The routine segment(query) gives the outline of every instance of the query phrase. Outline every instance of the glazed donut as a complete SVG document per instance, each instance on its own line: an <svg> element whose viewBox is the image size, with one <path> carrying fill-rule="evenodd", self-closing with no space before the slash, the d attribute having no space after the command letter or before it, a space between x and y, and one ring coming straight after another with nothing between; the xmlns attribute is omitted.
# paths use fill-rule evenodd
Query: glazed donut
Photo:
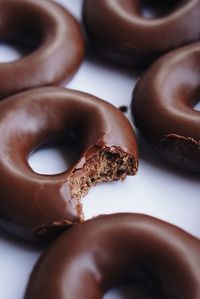
<svg viewBox="0 0 200 299"><path fill-rule="evenodd" d="M79 25L73 17L59 5L49 0L0 0L0 37L2 41L16 45L21 48L27 55L16 61L8 63L0 63L0 96L4 97L31 88L50 85L57 85L63 83L70 78L79 66L83 58L84 48L84 44Z"/></svg>
<svg viewBox="0 0 200 299"><path fill-rule="evenodd" d="M163 298L168 299L174 298L179 299L200 299L200 244L199 240L180 229L163 221L148 216L136 214L114 214L107 216L102 216L88 221L81 225L75 226L61 235L50 247L39 260L30 278L26 294L25 299L42 299L46 298L51 299L75 299L79 298L84 299L102 299L104 294L109 290L119 285L130 284L143 294L142 299L148 299L152 298L157 299ZM134 293L131 298L137 298Z"/></svg>
<svg viewBox="0 0 200 299"><path fill-rule="evenodd" d="M200 173L200 112L193 108L199 100L200 76L200 43L181 48L166 55L159 59L144 75L138 82L133 94L132 105L132 111L136 124L147 139L151 141L158 153L168 161L182 169Z"/></svg>
<svg viewBox="0 0 200 299"><path fill-rule="evenodd" d="M195 41L199 41L200 31L199 21L200 17L200 0L170 0L166 1L154 0L95 0L85 0L83 8L83 18L86 30L91 41L102 53L110 58L124 63L133 64L137 66L143 66L148 64L156 58L166 52ZM154 8L160 7L160 12L158 8L158 15L153 19L147 19L142 14L143 6L148 6Z"/></svg>
<svg viewBox="0 0 200 299"><path fill-rule="evenodd" d="M138 166L138 152L134 132L127 118L116 108L110 104L91 95L62 88L50 87L45 87L17 94L0 103L0 134L1 138L0 149L0 208L1 220L9 221L19 225L34 233L37 237L41 237L57 233L64 229L67 225L83 221L83 214L80 199L85 196L90 188L100 182L106 182L116 180L124 180L126 176L136 174ZM50 143L60 142L73 143L79 150L80 154L74 164L66 172L56 175L43 175L33 172L27 161L30 154L40 146Z"/></svg>

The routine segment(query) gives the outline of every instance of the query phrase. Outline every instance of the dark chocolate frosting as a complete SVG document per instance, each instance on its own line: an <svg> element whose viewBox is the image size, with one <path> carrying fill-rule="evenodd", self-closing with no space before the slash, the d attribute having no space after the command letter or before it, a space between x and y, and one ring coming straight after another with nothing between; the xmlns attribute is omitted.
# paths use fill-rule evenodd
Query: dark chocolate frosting
<svg viewBox="0 0 200 299"><path fill-rule="evenodd" d="M199 41L200 31L199 21L200 17L200 0L170 0L166 1L150 0L85 0L83 8L83 18L86 30L88 34L90 41L95 45L97 50L100 51L111 59L117 60L123 63L133 64L137 66L142 66L150 63L156 58L166 52L195 41ZM148 6L151 8L156 9L158 14L153 18L149 19L144 17L142 11L144 6Z"/></svg>
<svg viewBox="0 0 200 299"><path fill-rule="evenodd" d="M133 94L132 105L132 111L136 124L139 128L145 137L147 137L155 147L158 153L173 164L181 168L200 173L200 112L194 109L195 104L199 101L200 75L200 43L181 48L166 55L161 58L156 62L147 71L138 82Z"/></svg>
<svg viewBox="0 0 200 299"><path fill-rule="evenodd" d="M83 221L80 199L86 194L90 188L98 183L116 180L124 180L126 176L136 174L138 165L138 151L134 132L127 118L116 108L112 105L91 95L62 88L46 87L24 92L8 98L0 103L0 134L1 138L0 149L0 213L2 218L33 230L39 236L58 232L68 225ZM27 161L30 154L41 145L59 141L75 143L79 150L80 154L75 163L66 172L56 175L43 175L33 172Z"/></svg>
<svg viewBox="0 0 200 299"><path fill-rule="evenodd" d="M200 299L200 244L199 240L180 229L172 225L152 217L136 214L113 214L115 215L103 216L88 221L83 224L75 226L61 235L41 257L35 267L30 279L25 298L28 299L42 299L46 298L51 299L75 299L79 298L86 299L102 299L104 294L110 289L117 286L129 283L143 294L142 299L148 299L152 298L157 299L163 298L168 299ZM138 298L134 292L131 298Z"/></svg>
<svg viewBox="0 0 200 299"><path fill-rule="evenodd" d="M0 40L8 43L12 43L21 48L25 55L20 59L16 61L8 63L0 63L0 96L7 96L31 88L47 85L57 85L62 83L69 79L78 68L83 58L84 48L84 44L79 25L75 19L63 8L54 2L49 0L0 0Z"/></svg>

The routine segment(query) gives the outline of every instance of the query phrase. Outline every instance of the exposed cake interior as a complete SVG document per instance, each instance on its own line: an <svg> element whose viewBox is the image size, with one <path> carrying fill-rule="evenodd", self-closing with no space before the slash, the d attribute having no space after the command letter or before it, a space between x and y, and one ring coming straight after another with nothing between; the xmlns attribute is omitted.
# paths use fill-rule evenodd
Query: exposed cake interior
<svg viewBox="0 0 200 299"><path fill-rule="evenodd" d="M120 180L123 181L127 175L134 175L137 171L138 165L138 161L135 160L134 156L124 151L120 148L116 147L106 147L99 150L79 169L75 169L69 179L69 181L71 188L71 194L75 199L79 200L86 195L91 187L99 183L103 182L107 182Z"/></svg>
<svg viewBox="0 0 200 299"><path fill-rule="evenodd" d="M123 181L127 175L132 175L136 174L138 167L138 160L131 154L126 152L122 149L118 147L105 147L94 151L95 152L84 164L81 168L76 168L72 171L68 182L71 187L71 193L74 199L77 200L77 215L80 219L76 221L78 222L73 222L69 220L55 221L53 223L41 225L34 228L34 234L38 237L42 239L48 239L52 240L56 236L67 228L74 224L84 221L84 218L82 206L80 199L86 195L91 187L99 183L103 182L107 182L120 180Z"/></svg>

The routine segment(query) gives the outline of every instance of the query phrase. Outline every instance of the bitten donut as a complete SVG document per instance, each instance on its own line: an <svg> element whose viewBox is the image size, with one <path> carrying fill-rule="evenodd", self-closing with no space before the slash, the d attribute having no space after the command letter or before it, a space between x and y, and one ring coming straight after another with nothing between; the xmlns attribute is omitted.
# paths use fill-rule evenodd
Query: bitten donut
<svg viewBox="0 0 200 299"><path fill-rule="evenodd" d="M200 28L199 24L200 14L200 0L171 0L167 1L149 0L95 0L84 0L83 17L87 33L91 41L103 54L123 63L133 64L137 66L143 66L150 63L157 57L168 51L198 40L200 35ZM143 14L144 7L148 7L151 10L155 10L155 17L150 19L146 18Z"/></svg>
<svg viewBox="0 0 200 299"><path fill-rule="evenodd" d="M0 40L10 44L14 44L21 48L25 55L20 59L16 61L8 63L0 63L0 96L3 97L35 87L60 84L69 79L77 69L82 60L84 51L84 44L79 25L74 18L69 13L56 3L49 0L0 0Z"/></svg>
<svg viewBox="0 0 200 299"><path fill-rule="evenodd" d="M0 147L0 209L1 219L13 222L33 231L38 237L59 231L67 225L83 221L83 214L80 199L87 193L90 188L100 182L106 182L116 180L124 180L126 176L136 174L138 166L138 151L134 132L128 120L119 110L110 104L91 95L62 88L50 87L45 87L24 92L6 99L0 103L0 134L1 138ZM50 143L61 142L66 143L74 143L79 150L80 154L74 164L66 172L56 175L43 175L33 172L27 161L30 154L40 146Z"/></svg>
<svg viewBox="0 0 200 299"><path fill-rule="evenodd" d="M140 294L139 298L146 299L152 298L157 299L163 298L168 299L200 299L200 241L182 230L172 225L151 217L137 214L113 214L115 215L103 216L88 221L81 225L76 226L62 234L50 247L39 260L31 276L25 299L42 299L46 298L51 299L75 299L79 298L86 299L102 299L104 294L109 290L117 286L131 284L137 291L137 295ZM134 292L131 298L138 298Z"/></svg>
<svg viewBox="0 0 200 299"><path fill-rule="evenodd" d="M200 173L200 112L194 109L195 104L199 101L200 75L200 42L190 46L184 47L170 53L164 56L151 67L138 82L133 94L132 105L132 110L136 124L144 135L155 147L158 153L167 160L180 168Z"/></svg>

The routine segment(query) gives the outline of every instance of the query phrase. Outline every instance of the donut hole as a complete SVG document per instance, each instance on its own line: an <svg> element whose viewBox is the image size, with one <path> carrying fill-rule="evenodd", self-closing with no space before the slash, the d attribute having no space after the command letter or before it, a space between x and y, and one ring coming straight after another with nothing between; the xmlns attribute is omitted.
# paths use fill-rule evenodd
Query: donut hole
<svg viewBox="0 0 200 299"><path fill-rule="evenodd" d="M104 297L104 299L134 299L132 298L141 299L147 299L148 294L146 292L143 288L139 288L131 286L123 286L123 287L115 289L112 290L107 293Z"/></svg>
<svg viewBox="0 0 200 299"><path fill-rule="evenodd" d="M1 19L0 30L0 44L2 49L5 53L6 48L11 50L3 57L0 62L8 62L15 61L19 59L24 56L26 56L33 52L38 48L39 48L44 40L45 34L46 26L39 16L37 11L31 11L30 7L24 5L22 8L22 3L17 3L13 2L12 7L5 6L2 16L0 12Z"/></svg>
<svg viewBox="0 0 200 299"><path fill-rule="evenodd" d="M179 0L170 0L166 1L154 0L143 0L140 7L140 15L146 19L152 19L161 18L167 16L173 12L179 5L181 1Z"/></svg>
<svg viewBox="0 0 200 299"><path fill-rule="evenodd" d="M53 145L48 145L42 146L33 153L30 157L28 161L33 171L39 174L53 175L65 172L68 169L74 164L77 158L77 155L76 150L71 144L65 145L55 144Z"/></svg>
<svg viewBox="0 0 200 299"><path fill-rule="evenodd" d="M131 275L125 275L125 277L121 278L120 281L116 282L117 287L111 289L106 292L103 298L106 299L140 299L163 298L163 296L159 280L150 272L139 267L135 272L137 272L135 274ZM122 283L119 282L121 281Z"/></svg>
<svg viewBox="0 0 200 299"><path fill-rule="evenodd" d="M193 109L200 112L200 101L199 101L194 105Z"/></svg>
<svg viewBox="0 0 200 299"><path fill-rule="evenodd" d="M136 284L134 285L126 285L113 289L109 291L104 295L103 299L134 299L152 299L152 298L152 294L149 294L149 293L144 286L145 285ZM154 298L159 298L157 297L153 297Z"/></svg>
<svg viewBox="0 0 200 299"><path fill-rule="evenodd" d="M0 43L0 63L6 63L16 61L22 57L21 51L12 45L7 43Z"/></svg>
<svg viewBox="0 0 200 299"><path fill-rule="evenodd" d="M53 175L65 172L67 170L73 166L76 162L80 156L80 152L79 148L74 140L69 140L68 138L68 143L64 143L57 141L52 141L48 143L39 146L35 151L31 153L28 159L28 162L33 171L39 174L49 175Z"/></svg>
<svg viewBox="0 0 200 299"><path fill-rule="evenodd" d="M18 38L10 37L7 39L2 40L0 43L0 63L4 63L13 62L21 59L21 58L26 56L30 54L39 48L41 43L42 38L38 35L37 39L33 40L29 39L24 36L19 34Z"/></svg>

